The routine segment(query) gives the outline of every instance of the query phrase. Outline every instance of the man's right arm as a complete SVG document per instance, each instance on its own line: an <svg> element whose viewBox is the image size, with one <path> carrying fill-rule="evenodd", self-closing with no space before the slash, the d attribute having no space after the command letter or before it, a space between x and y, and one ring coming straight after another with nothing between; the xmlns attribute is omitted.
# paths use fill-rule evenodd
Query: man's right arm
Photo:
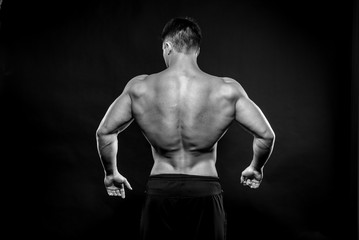
<svg viewBox="0 0 359 240"><path fill-rule="evenodd" d="M250 99L242 87L238 82L234 82L233 85L236 90L237 98L235 106L235 119L248 131L254 136L253 145L253 158L249 166L242 173L241 181L243 184L256 189L259 185L263 177L263 168L272 153L275 140L275 135L268 121L264 115L259 107Z"/></svg>

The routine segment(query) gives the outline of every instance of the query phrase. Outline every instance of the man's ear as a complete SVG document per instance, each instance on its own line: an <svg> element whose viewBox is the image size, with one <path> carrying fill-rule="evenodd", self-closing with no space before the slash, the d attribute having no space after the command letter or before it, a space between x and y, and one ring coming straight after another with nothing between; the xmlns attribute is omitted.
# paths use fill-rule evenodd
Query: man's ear
<svg viewBox="0 0 359 240"><path fill-rule="evenodd" d="M196 52L197 58L200 53L200 48L198 48Z"/></svg>
<svg viewBox="0 0 359 240"><path fill-rule="evenodd" d="M167 55L171 55L169 54L171 53L173 49L173 44L169 41L167 41L163 43L163 49L166 51Z"/></svg>

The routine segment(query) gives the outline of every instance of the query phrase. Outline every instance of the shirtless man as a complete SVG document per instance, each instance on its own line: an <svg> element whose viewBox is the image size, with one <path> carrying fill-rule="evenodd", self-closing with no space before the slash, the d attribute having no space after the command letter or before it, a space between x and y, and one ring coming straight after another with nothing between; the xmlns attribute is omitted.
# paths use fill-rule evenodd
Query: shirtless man
<svg viewBox="0 0 359 240"><path fill-rule="evenodd" d="M243 171L240 179L242 184L251 188L258 188L263 178L263 168L273 149L275 135L270 125L261 111L249 97L239 83L233 79L225 77L216 77L201 71L197 64L197 58L200 52L201 30L196 22L189 18L176 18L169 21L164 28L162 34L164 59L167 69L155 74L138 76L129 81L122 93L111 105L101 122L96 133L99 154L105 173L104 183L109 195L125 198L125 187L132 190L130 183L117 169L117 136L135 120L151 146L154 162L147 186L147 193L141 219L141 235L143 239L175 239L175 235L181 239L225 239L225 214L223 208L221 188L215 165L216 161L217 144L234 119L254 136L253 147L253 157L248 167Z"/></svg>

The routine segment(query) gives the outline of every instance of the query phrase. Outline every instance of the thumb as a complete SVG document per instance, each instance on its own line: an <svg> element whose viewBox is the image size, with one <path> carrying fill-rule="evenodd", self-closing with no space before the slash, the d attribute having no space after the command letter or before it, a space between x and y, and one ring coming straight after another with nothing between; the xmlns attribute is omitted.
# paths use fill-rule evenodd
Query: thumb
<svg viewBox="0 0 359 240"><path fill-rule="evenodd" d="M130 184L127 180L126 178L124 182L124 183L128 189L133 190Z"/></svg>
<svg viewBox="0 0 359 240"><path fill-rule="evenodd" d="M240 183L243 183L245 179L244 178L243 174L242 174L240 179Z"/></svg>

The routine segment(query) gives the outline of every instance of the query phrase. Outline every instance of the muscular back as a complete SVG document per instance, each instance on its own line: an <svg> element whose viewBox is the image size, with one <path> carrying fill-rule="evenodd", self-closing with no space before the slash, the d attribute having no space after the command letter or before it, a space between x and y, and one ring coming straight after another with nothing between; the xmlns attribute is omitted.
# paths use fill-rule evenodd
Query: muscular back
<svg viewBox="0 0 359 240"><path fill-rule="evenodd" d="M151 145L155 163L151 174L164 173L182 173L212 175L217 175L215 168L217 142L225 132L235 116L235 92L231 84L222 79L198 71L192 72L173 72L167 70L157 74L151 75L133 84L130 90L132 113L147 139Z"/></svg>

